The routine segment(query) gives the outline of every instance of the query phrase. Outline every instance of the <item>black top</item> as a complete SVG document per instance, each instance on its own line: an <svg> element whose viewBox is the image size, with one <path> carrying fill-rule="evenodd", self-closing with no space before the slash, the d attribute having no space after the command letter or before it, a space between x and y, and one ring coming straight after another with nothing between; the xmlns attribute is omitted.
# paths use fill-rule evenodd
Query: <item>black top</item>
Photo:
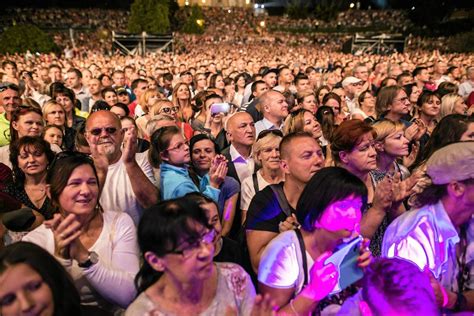
<svg viewBox="0 0 474 316"><path fill-rule="evenodd" d="M241 266L242 266L243 262L242 264L241 248L237 242L229 238L225 237L223 237L223 242L222 247L218 255L214 257L214 262L230 262L235 263Z"/></svg>
<svg viewBox="0 0 474 316"><path fill-rule="evenodd" d="M246 222L246 229L250 230L271 231L269 232L279 233L279 223L286 220L287 216L282 209L274 192L270 186L268 186L255 194L249 206ZM283 187L283 181L277 185ZM292 214L296 212L292 207L291 209Z"/></svg>
<svg viewBox="0 0 474 316"><path fill-rule="evenodd" d="M17 200L27 207L32 209L43 215L46 220L52 219L54 212L54 208L52 207L50 199L46 197L41 208L36 207L29 198L23 186L19 186L12 182L11 182L1 191L9 195Z"/></svg>

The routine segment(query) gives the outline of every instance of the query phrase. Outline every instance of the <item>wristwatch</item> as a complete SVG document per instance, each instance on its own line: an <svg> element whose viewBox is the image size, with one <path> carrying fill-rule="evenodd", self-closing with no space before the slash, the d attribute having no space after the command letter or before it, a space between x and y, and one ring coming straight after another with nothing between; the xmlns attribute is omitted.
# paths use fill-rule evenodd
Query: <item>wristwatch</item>
<svg viewBox="0 0 474 316"><path fill-rule="evenodd" d="M99 257L97 253L93 251L89 252L89 255L86 261L77 264L81 268L88 268L97 263L99 259Z"/></svg>

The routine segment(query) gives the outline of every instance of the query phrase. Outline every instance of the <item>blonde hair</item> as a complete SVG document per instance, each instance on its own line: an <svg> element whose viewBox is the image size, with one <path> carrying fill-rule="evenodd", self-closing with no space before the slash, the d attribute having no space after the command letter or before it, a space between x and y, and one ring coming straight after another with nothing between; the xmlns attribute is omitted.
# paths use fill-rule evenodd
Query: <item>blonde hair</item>
<svg viewBox="0 0 474 316"><path fill-rule="evenodd" d="M282 137L276 135L271 133L269 133L262 138L256 141L253 146L252 151L252 155L257 166L261 166L262 165L260 161L258 160L258 156L262 149L266 147L272 147L274 146L279 147L279 145L282 139Z"/></svg>
<svg viewBox="0 0 474 316"><path fill-rule="evenodd" d="M462 97L455 93L451 93L442 97L441 102L439 118L440 119L450 114L453 114L456 101L460 98L462 98Z"/></svg>
<svg viewBox="0 0 474 316"><path fill-rule="evenodd" d="M54 106L58 106L62 109L65 114L66 112L63 106L64 105L62 105L54 100L48 100L44 105L42 109L43 117L44 121L47 122L47 115L51 112L51 108ZM48 124L51 124L51 122L48 122Z"/></svg>
<svg viewBox="0 0 474 316"><path fill-rule="evenodd" d="M155 94L159 96L160 95L158 91L155 89L147 89L139 98L138 102L145 113L147 113L151 110L150 109L148 105L148 102L151 96Z"/></svg>
<svg viewBox="0 0 474 316"><path fill-rule="evenodd" d="M372 126L376 133L376 136L374 140L382 142L386 139L385 138L392 134L396 132L403 131L405 128L404 124L400 122L394 122L390 120L381 120L372 125Z"/></svg>
<svg viewBox="0 0 474 316"><path fill-rule="evenodd" d="M162 107L166 105L170 105L171 107L176 106L170 100L166 99L159 99L151 106L150 110L150 114L153 116L155 116L161 114L160 111Z"/></svg>
<svg viewBox="0 0 474 316"><path fill-rule="evenodd" d="M309 110L303 109L299 109L298 111L291 113L288 116L285 121L283 130L283 134L286 135L297 132L304 132L304 128L305 124L304 114L307 112L312 114Z"/></svg>
<svg viewBox="0 0 474 316"><path fill-rule="evenodd" d="M310 89L306 89L306 90L301 91L296 94L296 100L298 105L301 105L299 104L303 103L305 97L313 95L316 98L315 92Z"/></svg>

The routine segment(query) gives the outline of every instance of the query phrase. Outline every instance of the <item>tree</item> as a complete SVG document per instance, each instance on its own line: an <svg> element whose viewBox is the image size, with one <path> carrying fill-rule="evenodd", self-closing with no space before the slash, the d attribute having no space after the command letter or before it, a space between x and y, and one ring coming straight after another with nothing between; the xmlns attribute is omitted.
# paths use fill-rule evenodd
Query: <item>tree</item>
<svg viewBox="0 0 474 316"><path fill-rule="evenodd" d="M3 32L0 37L0 53L23 53L27 51L33 52L48 53L54 51L58 53L59 49L50 36L36 26L32 25L25 24L21 25L17 25L10 27Z"/></svg>
<svg viewBox="0 0 474 316"><path fill-rule="evenodd" d="M193 34L202 34L204 31L204 25L205 23L204 16L200 7L196 5L191 6L191 10L190 14L187 18L182 30L184 33Z"/></svg>
<svg viewBox="0 0 474 316"><path fill-rule="evenodd" d="M169 0L135 0L131 7L131 14L128 23L128 31L132 33L138 33L145 32L158 34L159 33L164 33L168 32L170 26L169 17Z"/></svg>

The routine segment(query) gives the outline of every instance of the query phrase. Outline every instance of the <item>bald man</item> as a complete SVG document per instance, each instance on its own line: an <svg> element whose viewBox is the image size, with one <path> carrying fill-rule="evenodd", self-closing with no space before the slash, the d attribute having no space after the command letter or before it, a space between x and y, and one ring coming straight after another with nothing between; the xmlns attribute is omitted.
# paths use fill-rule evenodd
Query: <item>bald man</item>
<svg viewBox="0 0 474 316"><path fill-rule="evenodd" d="M109 111L99 111L91 114L86 121L85 136L90 147L93 159L103 184L100 201L103 210L127 212L137 225L143 210L158 202L158 191L156 187L152 168L148 161L146 153L136 153L137 133L132 129L128 129L126 133L122 130L120 119L113 113Z"/></svg>
<svg viewBox="0 0 474 316"><path fill-rule="evenodd" d="M255 141L255 126L251 115L245 112L238 112L230 116L226 124L227 139L232 144L221 152L228 159L228 175L236 179L240 183L247 177L253 174L255 166L253 158L251 156L252 147Z"/></svg>
<svg viewBox="0 0 474 316"><path fill-rule="evenodd" d="M283 122L288 115L288 105L285 98L282 93L277 91L271 90L266 92L260 97L259 101L258 108L263 115L263 119L255 123L256 135L258 136L264 130L273 129L277 129L282 130L283 126Z"/></svg>

